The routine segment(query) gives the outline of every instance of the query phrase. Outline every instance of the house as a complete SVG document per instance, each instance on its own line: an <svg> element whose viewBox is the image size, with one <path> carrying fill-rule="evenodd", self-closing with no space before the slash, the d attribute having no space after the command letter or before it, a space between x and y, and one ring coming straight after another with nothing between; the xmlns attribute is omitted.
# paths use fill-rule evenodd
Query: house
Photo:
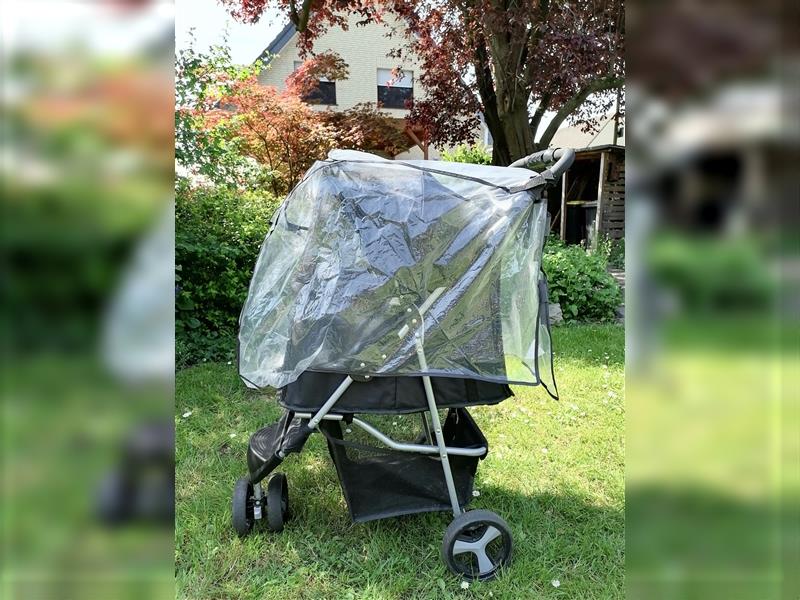
<svg viewBox="0 0 800 600"><path fill-rule="evenodd" d="M560 189L552 190L548 197L548 207L551 217L551 230L568 243L583 244L591 248L601 238L622 239L625 234L625 159L624 132L618 119L612 115L605 118L594 133L586 133L579 127L575 126L559 129L551 142L551 147L568 147L577 150L574 163L562 178Z"/></svg>
<svg viewBox="0 0 800 600"><path fill-rule="evenodd" d="M370 22L364 25L357 25L361 18L354 15L349 17L348 30L333 26L315 41L314 48L316 52L333 51L340 55L349 66L349 79L337 81L320 81L313 107L317 110L345 110L361 103L381 103L381 110L397 120L398 126L407 132L409 149L393 157L400 159L439 159L439 149L429 146L422 131L406 127L405 118L409 113L405 102L424 95L418 84L420 69L418 61L411 55L403 60L401 78L393 78L392 71L397 65L397 59L389 57L390 50L396 49L402 38L397 35L391 37L393 23L387 19L385 23ZM260 56L269 66L258 75L260 83L282 89L285 85L285 79L303 62L297 45L298 35L293 25L289 24L281 31ZM478 130L475 141L480 141L484 133Z"/></svg>

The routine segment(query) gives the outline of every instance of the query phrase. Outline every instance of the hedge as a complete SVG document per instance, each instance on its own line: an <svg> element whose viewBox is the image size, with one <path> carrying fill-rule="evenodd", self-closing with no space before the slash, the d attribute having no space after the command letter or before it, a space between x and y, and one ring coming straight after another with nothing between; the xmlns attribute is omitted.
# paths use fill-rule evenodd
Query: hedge
<svg viewBox="0 0 800 600"><path fill-rule="evenodd" d="M242 191L221 186L192 188L184 181L180 181L176 193L176 360L179 367L202 361L233 360L235 356L238 315L245 300L249 283L262 242L270 227L270 219L281 201L265 191Z"/></svg>

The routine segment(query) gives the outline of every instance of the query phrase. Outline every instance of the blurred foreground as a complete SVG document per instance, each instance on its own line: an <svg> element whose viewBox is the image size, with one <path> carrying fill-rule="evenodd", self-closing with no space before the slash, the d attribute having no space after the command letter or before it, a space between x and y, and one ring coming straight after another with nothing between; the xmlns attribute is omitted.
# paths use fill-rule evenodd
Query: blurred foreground
<svg viewBox="0 0 800 600"><path fill-rule="evenodd" d="M627 274L627 584L630 598L797 598L800 557L800 375L799 333L800 279L797 166L799 155L797 27L787 3L719 2L629 3ZM3 249L7 259L3 295L3 515L2 598L164 598L173 596L170 461L173 357L173 254L170 201L173 185L172 7L167 3L141 2L76 3L31 1L4 4L3 126ZM118 512L103 503L119 489L132 489L136 501Z"/></svg>
<svg viewBox="0 0 800 600"><path fill-rule="evenodd" d="M3 248L6 259L3 295L3 479L2 493L3 541L1 598L168 598L173 596L173 460L172 435L174 248L171 205L173 160L172 9L170 3L128 2L29 2L3 3Z"/></svg>
<svg viewBox="0 0 800 600"><path fill-rule="evenodd" d="M657 4L630 2L628 13L629 39L627 189L627 333L626 578L629 598L798 598L800 479L799 343L800 273L797 169L799 150L797 75L799 65L797 47L786 44L796 27L787 3L691 2Z"/></svg>

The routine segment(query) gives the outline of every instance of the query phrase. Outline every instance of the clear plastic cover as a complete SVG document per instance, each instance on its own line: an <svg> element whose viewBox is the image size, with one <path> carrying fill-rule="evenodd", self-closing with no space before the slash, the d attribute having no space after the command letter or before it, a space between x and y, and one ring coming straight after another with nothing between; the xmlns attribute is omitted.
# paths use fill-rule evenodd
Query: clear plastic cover
<svg viewBox="0 0 800 600"><path fill-rule="evenodd" d="M361 376L402 375L435 375L524 384L544 383L553 394L549 333L540 284L542 247L548 228L546 203L540 200L544 180L529 170L435 162L389 161L361 153L339 152L315 164L284 202L262 248L240 319L239 372L249 387L284 387L306 370L325 371Z"/></svg>

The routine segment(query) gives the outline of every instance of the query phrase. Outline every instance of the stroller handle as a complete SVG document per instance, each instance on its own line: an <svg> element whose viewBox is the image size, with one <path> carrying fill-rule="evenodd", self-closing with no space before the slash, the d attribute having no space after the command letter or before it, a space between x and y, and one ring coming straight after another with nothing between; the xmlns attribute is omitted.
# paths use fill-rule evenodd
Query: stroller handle
<svg viewBox="0 0 800 600"><path fill-rule="evenodd" d="M547 179L558 180L561 176L572 164L575 158L575 151L570 148L554 148L540 151L522 158L510 164L509 167L525 167L529 165L541 163L550 163L554 161L556 162L541 174Z"/></svg>

